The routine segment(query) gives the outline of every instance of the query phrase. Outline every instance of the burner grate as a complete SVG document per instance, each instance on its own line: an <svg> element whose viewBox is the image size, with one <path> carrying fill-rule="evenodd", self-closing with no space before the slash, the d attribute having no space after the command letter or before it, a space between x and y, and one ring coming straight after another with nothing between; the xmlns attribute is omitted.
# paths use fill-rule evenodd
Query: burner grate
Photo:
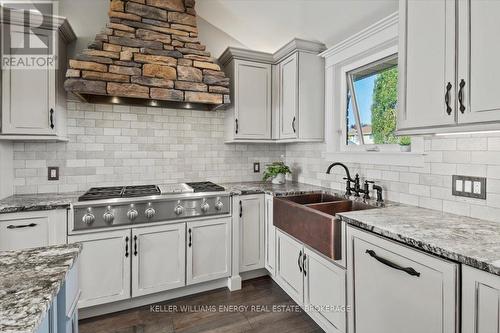
<svg viewBox="0 0 500 333"><path fill-rule="evenodd" d="M128 186L102 187L98 187L92 188L83 195L78 198L78 201L84 201L99 200L119 198L126 197L135 197L156 195L160 194L159 188L155 185L141 185L139 186Z"/></svg>
<svg viewBox="0 0 500 333"><path fill-rule="evenodd" d="M191 186L189 187L193 188L194 192L221 192L225 191L225 188L211 182L193 182L191 183L186 183L186 185Z"/></svg>

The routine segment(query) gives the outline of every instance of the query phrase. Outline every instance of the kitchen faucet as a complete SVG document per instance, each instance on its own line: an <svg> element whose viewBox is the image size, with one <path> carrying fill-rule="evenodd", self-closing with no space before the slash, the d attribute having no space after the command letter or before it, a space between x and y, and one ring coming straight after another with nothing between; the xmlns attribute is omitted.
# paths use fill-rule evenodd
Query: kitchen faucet
<svg viewBox="0 0 500 333"><path fill-rule="evenodd" d="M359 174L356 174L354 179L351 178L350 172L346 165L339 162L335 162L329 166L326 172L329 175L334 166L339 166L345 169L346 177L342 179L346 180L346 191L345 195L350 197L354 191L354 197L360 197L360 193L363 194L363 198L367 200L371 199L370 195L369 184L373 184L373 189L377 191L377 202L383 202L382 189L379 185L375 185L375 182L365 180L364 184L363 189L361 189L360 180ZM354 182L354 187L351 187L351 182Z"/></svg>

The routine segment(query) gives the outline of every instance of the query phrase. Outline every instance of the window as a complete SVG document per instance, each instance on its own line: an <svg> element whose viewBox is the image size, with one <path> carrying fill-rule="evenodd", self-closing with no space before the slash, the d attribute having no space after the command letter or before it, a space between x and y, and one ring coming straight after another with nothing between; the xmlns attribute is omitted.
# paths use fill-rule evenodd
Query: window
<svg viewBox="0 0 500 333"><path fill-rule="evenodd" d="M396 127L398 82L397 53L385 58L346 72L346 100L345 144L349 147L363 146L371 150L380 150L380 145L399 145L403 138L395 136ZM408 138L402 140L407 142Z"/></svg>

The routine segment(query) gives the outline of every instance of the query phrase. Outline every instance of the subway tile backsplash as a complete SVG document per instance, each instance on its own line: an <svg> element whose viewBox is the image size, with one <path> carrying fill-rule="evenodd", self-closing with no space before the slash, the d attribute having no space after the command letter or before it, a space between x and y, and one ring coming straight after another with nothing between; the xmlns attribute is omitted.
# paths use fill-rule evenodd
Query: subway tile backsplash
<svg viewBox="0 0 500 333"><path fill-rule="evenodd" d="M285 154L285 146L276 144L224 144L224 111L214 112L89 104L68 102L68 134L69 142L51 143L39 143L35 142L15 143L14 148L15 194L83 191L92 186L178 182L208 180L220 182L260 180L263 174L253 173L253 162L259 162L263 165L278 159ZM47 169L50 166L60 167L60 181L47 181Z"/></svg>
<svg viewBox="0 0 500 333"><path fill-rule="evenodd" d="M358 173L362 176L375 181L384 187L386 198L393 201L478 218L500 222L500 133L492 133L441 137L429 137L424 139L425 155L425 162L423 166L415 167L404 167L400 166L348 163L353 173ZM327 149L326 144L309 144L305 143L286 145L286 160L295 172L294 179L303 182L330 187L341 190L345 188L343 169L332 169L332 175L326 175L325 170L333 160L325 158ZM487 200L457 197L452 195L452 174L458 174L477 177L487 177ZM337 161L343 162L340 155Z"/></svg>

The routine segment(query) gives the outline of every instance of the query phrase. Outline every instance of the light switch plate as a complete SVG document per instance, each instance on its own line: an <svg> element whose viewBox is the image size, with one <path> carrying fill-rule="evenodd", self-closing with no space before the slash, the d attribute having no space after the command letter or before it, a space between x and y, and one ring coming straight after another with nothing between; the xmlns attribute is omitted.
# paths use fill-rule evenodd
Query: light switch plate
<svg viewBox="0 0 500 333"><path fill-rule="evenodd" d="M457 175L452 175L452 194L455 196L467 197L469 198L486 199L486 178L482 177L476 177Z"/></svg>
<svg viewBox="0 0 500 333"><path fill-rule="evenodd" d="M260 173L260 162L255 162L254 165L254 173Z"/></svg>
<svg viewBox="0 0 500 333"><path fill-rule="evenodd" d="M48 180L51 181L55 181L59 180L59 167L48 167Z"/></svg>

